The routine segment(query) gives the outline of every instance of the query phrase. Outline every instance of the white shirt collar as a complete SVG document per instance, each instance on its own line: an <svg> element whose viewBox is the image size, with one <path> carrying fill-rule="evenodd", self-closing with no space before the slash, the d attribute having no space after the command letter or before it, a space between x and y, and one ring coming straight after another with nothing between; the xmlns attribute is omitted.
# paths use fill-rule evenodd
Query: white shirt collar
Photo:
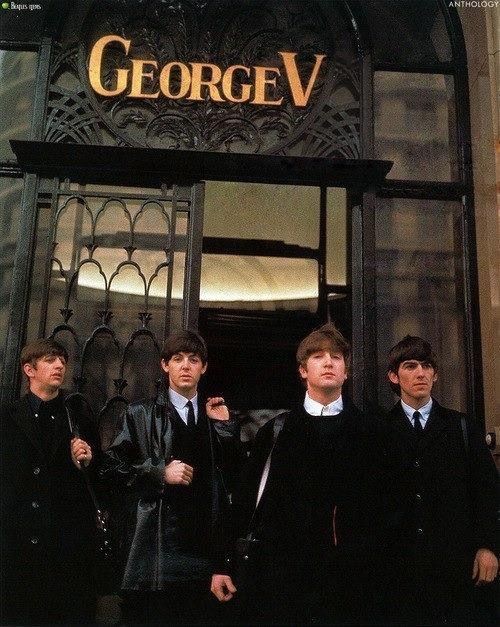
<svg viewBox="0 0 500 627"><path fill-rule="evenodd" d="M186 406L187 403L190 399L193 407L196 421L198 417L198 397L197 393L193 398L188 399L175 391L170 387L168 391L169 395L169 398L172 404L177 411L183 421L187 424L187 417L188 409Z"/></svg>
<svg viewBox="0 0 500 627"><path fill-rule="evenodd" d="M401 400L401 404L405 414L413 425L413 415L416 410L420 413L421 417L422 426L425 426L430 414L432 408L433 400L431 397L430 400L423 406L417 410L404 402L405 401Z"/></svg>
<svg viewBox="0 0 500 627"><path fill-rule="evenodd" d="M308 392L306 392L304 403L304 408L307 413L313 416L319 416L323 415L332 416L339 414L343 409L343 405L342 394L338 398L327 405L324 405L314 400L309 396Z"/></svg>

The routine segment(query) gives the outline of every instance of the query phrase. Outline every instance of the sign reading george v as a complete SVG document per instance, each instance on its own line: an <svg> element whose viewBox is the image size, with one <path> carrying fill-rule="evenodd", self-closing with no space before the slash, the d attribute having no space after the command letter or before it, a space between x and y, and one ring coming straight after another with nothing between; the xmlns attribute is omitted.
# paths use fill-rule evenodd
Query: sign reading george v
<svg viewBox="0 0 500 627"><path fill-rule="evenodd" d="M52 60L45 140L196 150L264 153L323 157L359 158L359 101L361 62L356 36L341 3L327 0L148 0L80 0L78 32L63 28L59 47Z"/></svg>
<svg viewBox="0 0 500 627"><path fill-rule="evenodd" d="M103 59L106 47L114 43L122 46L126 54L129 52L131 41L116 35L109 35L101 38L95 43L90 54L89 67L89 80L93 89L102 96L116 96L123 93L132 98L157 98L161 93L168 98L196 101L204 100L204 91L209 99L217 102L248 103L256 105L281 105L285 97L274 98L265 91L276 87L276 81L281 72L278 67L253 66L249 67L239 64L232 65L223 71L219 66L209 63L171 61L165 64L158 74L159 64L157 60L143 59L131 59L132 69L116 69L116 88L110 89L105 87L101 79ZM314 66L306 85L302 85L297 63L297 53L279 51L278 55L282 58L285 74L294 105L304 108L308 102L321 65L326 55L315 54ZM145 84L146 80L150 85L159 82L159 90L148 90ZM234 85L238 85L237 94ZM252 84L246 81L253 79Z"/></svg>

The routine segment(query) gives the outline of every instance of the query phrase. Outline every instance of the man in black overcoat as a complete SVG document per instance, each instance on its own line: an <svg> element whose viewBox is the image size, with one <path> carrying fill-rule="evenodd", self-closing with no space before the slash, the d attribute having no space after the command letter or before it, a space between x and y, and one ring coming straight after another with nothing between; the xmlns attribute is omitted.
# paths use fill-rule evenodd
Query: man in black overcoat
<svg viewBox="0 0 500 627"><path fill-rule="evenodd" d="M91 621L95 612L94 543L94 510L81 469L92 462L93 452L90 444L94 432L91 417L86 407L76 397L65 399L60 389L63 383L68 356L65 348L52 339L40 339L25 346L21 354L21 366L28 381L29 391L2 416L1 434L1 498L2 624L31 625L36 624L67 625Z"/></svg>
<svg viewBox="0 0 500 627"><path fill-rule="evenodd" d="M384 419L384 442L386 458L386 475L384 485L385 537L381 543L381 563L384 567L383 581L385 589L383 614L385 619L398 623L421 625L434 624L473 624L486 620L477 617L474 607L473 587L490 585L497 575L496 539L497 472L480 426L474 418L441 406L431 395L438 371L436 358L429 343L418 337L407 336L389 352L388 377L392 388L401 398Z"/></svg>
<svg viewBox="0 0 500 627"><path fill-rule="evenodd" d="M204 340L193 331L180 331L167 338L161 354L161 367L166 376L166 384L155 398L131 404L124 413L120 431L106 453L101 473L104 478L120 486L126 501L126 523L124 549L124 570L121 587L125 597L124 613L127 624L157 624L204 623L210 620L211 605L210 590L210 576L224 567L223 541L229 497L223 475L228 458L235 450L234 444L235 426L221 397L209 398L204 408L198 394L198 383L207 368L207 349Z"/></svg>
<svg viewBox="0 0 500 627"><path fill-rule="evenodd" d="M367 599L362 584L368 568L367 552L371 525L367 476L371 471L369 447L372 425L341 391L348 376L350 361L350 346L334 326L327 324L305 337L297 349L298 370L307 390L302 404L270 421L258 431L235 503L240 537L237 541L231 574L213 576L212 591L219 600L233 603L236 618L245 624L360 624Z"/></svg>

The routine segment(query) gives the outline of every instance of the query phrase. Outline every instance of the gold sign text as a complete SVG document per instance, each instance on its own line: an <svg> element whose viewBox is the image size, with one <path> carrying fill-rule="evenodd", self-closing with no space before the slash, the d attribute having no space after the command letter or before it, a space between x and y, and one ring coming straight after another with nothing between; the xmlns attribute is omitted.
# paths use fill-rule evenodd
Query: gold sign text
<svg viewBox="0 0 500 627"><path fill-rule="evenodd" d="M203 100L207 91L210 99L217 102L247 103L255 105L281 105L283 97L273 99L269 89L276 87L277 77L281 76L280 68L274 67L233 65L224 70L215 64L207 63L184 63L180 61L169 62L160 70L157 60L131 59L132 69L120 68L116 70L115 88L108 88L103 85L101 78L101 68L106 46L113 42L120 44L127 55L132 41L116 35L108 35L99 39L92 48L89 61L89 81L94 91L102 96L112 97L125 93L130 98L158 98L161 94L171 99ZM314 67L306 84L302 83L296 63L297 52L278 52L283 62L284 75L287 80L293 102L298 107L305 107L308 102L322 63L326 55L316 53ZM156 93L145 90L144 79L153 82L158 75L159 89Z"/></svg>

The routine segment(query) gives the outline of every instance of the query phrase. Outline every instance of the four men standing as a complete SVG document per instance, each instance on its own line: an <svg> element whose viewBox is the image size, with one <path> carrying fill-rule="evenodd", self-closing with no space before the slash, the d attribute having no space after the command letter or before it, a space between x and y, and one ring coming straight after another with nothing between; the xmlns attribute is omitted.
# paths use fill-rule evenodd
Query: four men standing
<svg viewBox="0 0 500 627"><path fill-rule="evenodd" d="M497 475L493 461L474 420L439 405L430 395L438 367L430 345L420 338L407 336L389 352L388 379L402 400L380 421L364 416L341 392L350 368L350 347L334 326L325 325L304 338L297 350L298 371L306 389L304 402L270 421L259 431L234 498L235 532L228 527L230 498L227 481L237 466L237 432L222 398L209 398L204 408L198 397L198 384L207 367L207 348L199 334L184 330L169 337L160 356L166 382L155 399L130 405L101 467L101 476L122 488L127 504L122 588L126 596L126 619L131 623L205 623L210 615L209 584L218 601L230 601L234 617L244 623L327 624L364 624L374 620L411 624L476 624L472 587L493 582L499 566L495 555ZM91 423L82 407L64 401L59 391L66 368L67 352L53 340L39 340L25 347L20 360L31 390L2 421L2 509L4 618L21 623L80 621L91 615L93 588L87 575L92 542L92 508L80 470L93 460ZM84 437L74 437L73 423Z"/></svg>

